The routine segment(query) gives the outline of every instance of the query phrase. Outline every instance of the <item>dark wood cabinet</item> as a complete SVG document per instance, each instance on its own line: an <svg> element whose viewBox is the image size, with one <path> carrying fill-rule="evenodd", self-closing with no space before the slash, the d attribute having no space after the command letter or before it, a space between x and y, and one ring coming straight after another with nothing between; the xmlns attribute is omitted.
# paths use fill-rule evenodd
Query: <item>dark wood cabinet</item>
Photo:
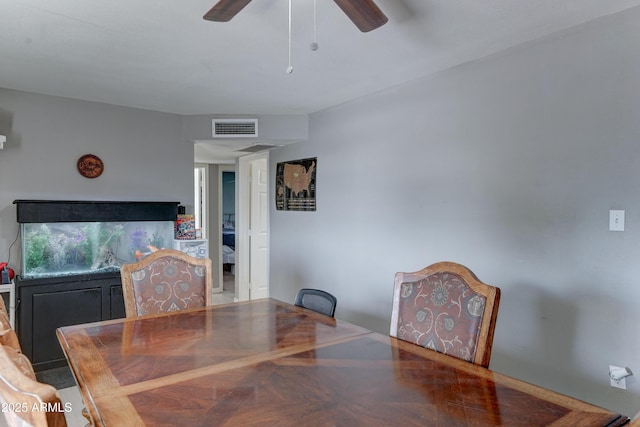
<svg viewBox="0 0 640 427"><path fill-rule="evenodd" d="M39 371L63 366L67 363L56 336L56 328L64 326L120 318L125 316L121 284L119 272L73 276L41 278L24 280L16 277L17 311L17 331L23 351L31 360L35 370Z"/></svg>

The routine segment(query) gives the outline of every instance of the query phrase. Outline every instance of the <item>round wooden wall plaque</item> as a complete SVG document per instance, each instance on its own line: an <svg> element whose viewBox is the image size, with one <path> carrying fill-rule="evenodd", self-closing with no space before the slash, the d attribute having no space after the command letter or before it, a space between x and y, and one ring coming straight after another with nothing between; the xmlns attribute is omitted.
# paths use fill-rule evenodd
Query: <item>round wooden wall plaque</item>
<svg viewBox="0 0 640 427"><path fill-rule="evenodd" d="M79 158L77 164L77 169L81 175L87 178L97 178L103 173L104 169L104 164L100 158L92 154L86 154Z"/></svg>

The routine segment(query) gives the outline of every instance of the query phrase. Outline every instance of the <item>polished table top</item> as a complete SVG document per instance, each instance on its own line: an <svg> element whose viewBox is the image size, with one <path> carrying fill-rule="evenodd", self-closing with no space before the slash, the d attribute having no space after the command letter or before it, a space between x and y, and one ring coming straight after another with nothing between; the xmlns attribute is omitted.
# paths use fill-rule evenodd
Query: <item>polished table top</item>
<svg viewBox="0 0 640 427"><path fill-rule="evenodd" d="M96 425L119 426L303 425L336 426L374 425L465 426L503 425L508 426L616 426L628 422L626 417L563 395L499 374L487 369L272 299L216 306L145 318L116 320L59 328L58 337L79 385L82 395Z"/></svg>

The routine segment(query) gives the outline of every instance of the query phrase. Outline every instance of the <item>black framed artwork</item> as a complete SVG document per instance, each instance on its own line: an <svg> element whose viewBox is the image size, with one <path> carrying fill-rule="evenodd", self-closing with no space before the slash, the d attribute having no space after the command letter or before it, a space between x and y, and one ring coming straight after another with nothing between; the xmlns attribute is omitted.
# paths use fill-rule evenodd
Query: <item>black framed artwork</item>
<svg viewBox="0 0 640 427"><path fill-rule="evenodd" d="M276 169L276 209L288 211L316 211L316 184L317 158L307 158L298 160L279 162Z"/></svg>

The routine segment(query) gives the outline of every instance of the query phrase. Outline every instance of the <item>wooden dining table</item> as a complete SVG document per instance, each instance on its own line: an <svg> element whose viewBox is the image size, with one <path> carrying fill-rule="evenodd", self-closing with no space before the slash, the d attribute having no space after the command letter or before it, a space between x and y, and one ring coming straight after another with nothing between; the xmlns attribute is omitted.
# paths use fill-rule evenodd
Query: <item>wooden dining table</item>
<svg viewBox="0 0 640 427"><path fill-rule="evenodd" d="M620 426L629 421L622 415L579 400L478 366L274 299L263 299L145 317L121 319L58 328L57 335L95 426L288 426L582 426Z"/></svg>

